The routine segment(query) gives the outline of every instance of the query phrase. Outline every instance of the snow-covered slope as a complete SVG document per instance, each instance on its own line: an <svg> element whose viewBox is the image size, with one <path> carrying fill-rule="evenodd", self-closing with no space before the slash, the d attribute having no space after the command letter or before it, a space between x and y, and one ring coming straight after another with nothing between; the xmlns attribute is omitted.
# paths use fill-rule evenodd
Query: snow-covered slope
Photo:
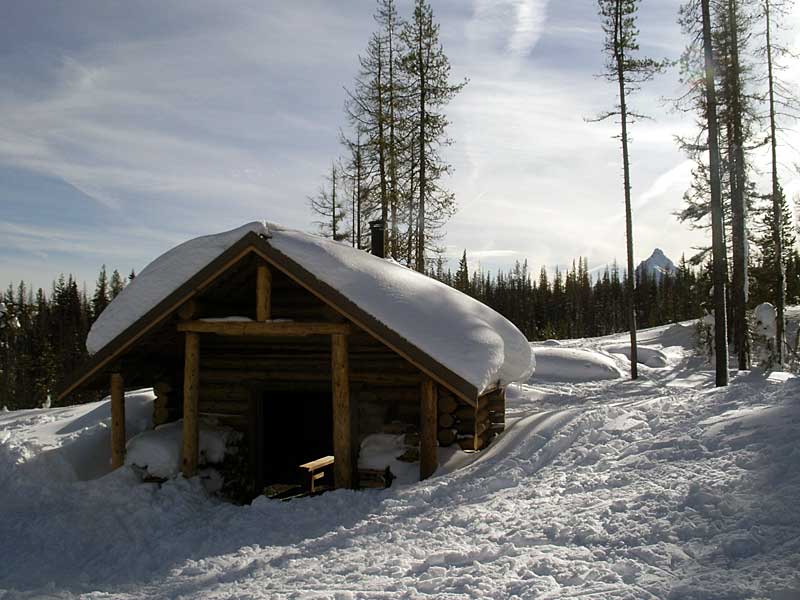
<svg viewBox="0 0 800 600"><path fill-rule="evenodd" d="M788 374L741 373L728 388L713 388L713 371L691 352L693 330L688 323L641 331L640 342L666 356L666 368L642 368L636 383L625 378L551 383L534 380L509 388L506 432L482 453L456 455L428 481L381 491L341 491L289 502L261 500L241 508L207 497L198 480L177 480L159 486L139 483L126 467L89 482L54 476L65 464L57 459L66 434L75 448L109 423L104 405L0 413L0 596L12 598L389 598L560 598L707 600L800 598L800 430L800 380ZM564 341L557 347L610 358L625 376L630 365L624 355L604 353L603 348L625 344L626 335Z"/></svg>
<svg viewBox="0 0 800 600"><path fill-rule="evenodd" d="M267 235L269 244L339 291L362 309L476 387L480 392L496 383L504 384L526 379L533 369L532 356L527 341L515 326L496 311L452 288L414 271L355 249L348 245L273 224L254 222L228 232L193 239L170 250L149 264L109 305L94 324L88 336L87 347L93 354L109 343L204 267L250 232Z"/></svg>
<svg viewBox="0 0 800 600"><path fill-rule="evenodd" d="M671 274L676 273L677 269L672 260L665 255L661 249L655 248L650 257L640 263L636 268L637 275L644 273L650 276L654 275L658 281L664 274Z"/></svg>

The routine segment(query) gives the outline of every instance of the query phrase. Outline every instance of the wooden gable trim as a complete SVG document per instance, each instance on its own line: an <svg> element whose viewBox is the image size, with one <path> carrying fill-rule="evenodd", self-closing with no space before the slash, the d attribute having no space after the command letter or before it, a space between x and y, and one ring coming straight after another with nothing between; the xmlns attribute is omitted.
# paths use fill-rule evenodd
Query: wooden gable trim
<svg viewBox="0 0 800 600"><path fill-rule="evenodd" d="M57 397L59 401L89 381L137 341L176 311L187 301L202 291L221 275L253 250L252 246L253 240L245 236L168 296L91 357L90 361L71 378L71 383L60 392Z"/></svg>

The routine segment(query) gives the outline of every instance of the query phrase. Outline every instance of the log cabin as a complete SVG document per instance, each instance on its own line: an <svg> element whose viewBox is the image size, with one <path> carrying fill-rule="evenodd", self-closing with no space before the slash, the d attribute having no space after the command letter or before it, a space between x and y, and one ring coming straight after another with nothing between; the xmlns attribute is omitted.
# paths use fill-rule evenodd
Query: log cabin
<svg viewBox="0 0 800 600"><path fill-rule="evenodd" d="M482 450L505 426L505 385L530 377L534 361L526 339L513 324L487 306L439 282L382 257L383 225L373 224L373 255L345 244L264 222L253 222L234 230L189 240L154 260L110 303L91 328L87 341L91 359L59 394L61 402L78 389L111 390L111 463L114 468L124 465L126 444L124 390L152 386L155 392L153 427L182 419L181 472L188 478L198 473L198 429L204 419L239 430L249 450L249 461L255 489L306 472L311 486L330 466L335 487L354 488L367 485L370 474L358 470L358 452L364 438L375 433L406 433L418 446L419 478L427 478L437 469L437 447L455 444L468 451Z"/></svg>

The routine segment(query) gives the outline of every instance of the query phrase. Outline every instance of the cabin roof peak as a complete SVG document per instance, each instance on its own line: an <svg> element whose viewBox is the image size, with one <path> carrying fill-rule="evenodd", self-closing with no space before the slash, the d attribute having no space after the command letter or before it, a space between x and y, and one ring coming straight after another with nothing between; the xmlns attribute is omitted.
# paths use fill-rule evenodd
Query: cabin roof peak
<svg viewBox="0 0 800 600"><path fill-rule="evenodd" d="M95 370L117 358L151 327L173 313L182 304L248 254L254 252L328 304L342 315L382 341L464 399L472 401L487 390L529 377L533 360L528 342L515 326L497 312L474 299L442 283L390 260L381 259L349 245L263 221L255 221L226 232L194 238L171 249L150 263L109 305L92 326L86 345L93 356L89 366L61 395L65 395L80 385Z"/></svg>

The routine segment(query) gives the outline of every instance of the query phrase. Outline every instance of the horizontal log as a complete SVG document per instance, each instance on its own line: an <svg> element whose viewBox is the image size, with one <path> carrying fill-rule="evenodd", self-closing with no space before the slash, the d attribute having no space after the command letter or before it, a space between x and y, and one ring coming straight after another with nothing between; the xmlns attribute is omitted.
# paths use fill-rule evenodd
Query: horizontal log
<svg viewBox="0 0 800 600"><path fill-rule="evenodd" d="M312 357L299 357L270 360L249 360L245 358L238 360L234 357L224 360L214 360L202 361L200 370L269 371L279 371L314 372L322 370L330 371L330 357L326 360L319 360ZM356 372L379 373L385 375L396 375L400 377L417 377L417 382L421 376L418 371L406 368L401 364L394 362L370 361L353 361L350 369Z"/></svg>
<svg viewBox="0 0 800 600"><path fill-rule="evenodd" d="M390 486L393 479L394 478L388 466L385 470L369 469L358 469L358 486L361 488L385 488Z"/></svg>
<svg viewBox="0 0 800 600"><path fill-rule="evenodd" d="M446 447L451 445L456 439L457 435L455 431L451 429L439 429L437 436L440 446Z"/></svg>
<svg viewBox="0 0 800 600"><path fill-rule="evenodd" d="M200 409L199 414L202 417L206 417L219 418L230 419L240 421L247 419L250 416L246 414L228 412L222 411L223 412L208 411Z"/></svg>
<svg viewBox="0 0 800 600"><path fill-rule="evenodd" d="M445 413L447 414L452 413L458 408L459 404L455 398L451 394L440 393L438 400L438 409L439 413Z"/></svg>
<svg viewBox="0 0 800 600"><path fill-rule="evenodd" d="M438 418L439 426L441 428L449 428L453 426L455 422L455 417L451 414L445 413L441 413Z"/></svg>
<svg viewBox="0 0 800 600"><path fill-rule="evenodd" d="M457 441L462 450L479 450L485 447L488 441L488 436L485 432L482 436L471 436L462 438Z"/></svg>
<svg viewBox="0 0 800 600"><path fill-rule="evenodd" d="M479 422L488 419L489 413L488 409L484 407L478 410L476 415L475 409L471 407L463 407L456 410L455 415L459 420L473 422L477 421Z"/></svg>
<svg viewBox="0 0 800 600"><path fill-rule="evenodd" d="M481 403L484 398L490 410L505 411L505 405L504 390L499 390L483 396L479 400L479 405L483 405Z"/></svg>
<svg viewBox="0 0 800 600"><path fill-rule="evenodd" d="M208 382L245 384L249 382L292 381L331 381L330 371L254 371L215 370L201 372L201 381ZM401 375L373 373L350 372L349 377L350 381L380 385L410 385L419 383L421 379L419 375Z"/></svg>
<svg viewBox="0 0 800 600"><path fill-rule="evenodd" d="M222 335L243 336L295 336L347 334L352 330L348 324L338 323L290 321L269 321L265 322L245 321L185 321L178 324L177 329L182 332L207 333Z"/></svg>

